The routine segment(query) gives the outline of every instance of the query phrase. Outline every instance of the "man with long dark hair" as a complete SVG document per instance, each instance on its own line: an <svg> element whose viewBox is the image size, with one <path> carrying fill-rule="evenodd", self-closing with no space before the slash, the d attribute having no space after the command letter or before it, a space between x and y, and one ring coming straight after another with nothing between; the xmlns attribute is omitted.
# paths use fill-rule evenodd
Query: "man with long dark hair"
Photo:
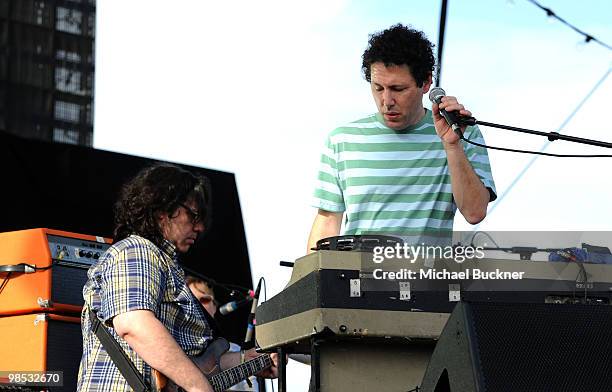
<svg viewBox="0 0 612 392"><path fill-rule="evenodd" d="M143 377L150 382L153 368L175 382L179 386L189 391L213 391L203 374L187 356L200 354L212 338L203 310L186 285L183 271L177 262L177 254L187 252L203 230L209 197L205 179L173 165L158 165L145 169L123 187L115 209L115 243L88 272L88 280L83 291L85 304L82 315L83 351L79 374L78 391L128 391L132 390L92 330L89 315L90 308L116 340ZM223 370L236 365L241 361L239 353L228 353L221 357L220 365ZM258 355L253 350L246 353L248 359ZM270 376L276 375L273 368L264 375Z"/></svg>

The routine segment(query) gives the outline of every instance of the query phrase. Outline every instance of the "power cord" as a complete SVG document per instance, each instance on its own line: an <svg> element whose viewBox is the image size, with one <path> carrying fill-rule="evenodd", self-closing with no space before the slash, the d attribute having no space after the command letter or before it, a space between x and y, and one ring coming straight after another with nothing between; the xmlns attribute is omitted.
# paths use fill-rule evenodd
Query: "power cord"
<svg viewBox="0 0 612 392"><path fill-rule="evenodd" d="M612 148L612 143L566 135L561 134L557 132L542 132L529 129L494 123L484 121L480 121L473 117L461 116L458 120L458 124L472 126L479 125L507 130L523 133L547 137L550 142L560 140L607 148ZM488 149L529 154L557 157L574 157L593 158L612 157L612 155L599 154L595 155L588 154L584 155L576 154L561 154L547 153L540 151L535 151L523 150L500 147L489 146L472 141L465 138L462 132L457 129L456 132L460 139L470 144ZM598 85L604 80L602 78Z"/></svg>
<svg viewBox="0 0 612 392"><path fill-rule="evenodd" d="M218 282L213 279L198 272L193 269L181 264L181 268L190 275L197 277L203 280L208 283L212 286L221 288L225 290L229 293L233 292L238 291L245 295L250 292L250 289L244 286L227 283Z"/></svg>
<svg viewBox="0 0 612 392"><path fill-rule="evenodd" d="M494 245L499 249L505 252L510 253L509 251L502 249L499 245L487 232L481 231L476 231L473 235L470 242L470 246L474 247L475 246L474 241L477 235L481 234L484 235L493 242Z"/></svg>
<svg viewBox="0 0 612 392"><path fill-rule="evenodd" d="M7 275L3 280L0 286L0 294L7 285L9 280L13 274L27 274L45 270L52 268L52 264L46 267L36 267L36 265L24 263L18 263L20 264L6 265L0 265L0 274L6 273Z"/></svg>
<svg viewBox="0 0 612 392"><path fill-rule="evenodd" d="M2 283L1 285L0 283L0 294L1 294L4 288L7 284L9 279L10 279L12 272L8 272L6 277L4 279Z"/></svg>
<svg viewBox="0 0 612 392"><path fill-rule="evenodd" d="M0 265L0 273L6 273L10 272L19 273L31 273L48 269L52 267L52 265L45 267L36 267L36 265L24 263L18 263L20 264L6 265Z"/></svg>

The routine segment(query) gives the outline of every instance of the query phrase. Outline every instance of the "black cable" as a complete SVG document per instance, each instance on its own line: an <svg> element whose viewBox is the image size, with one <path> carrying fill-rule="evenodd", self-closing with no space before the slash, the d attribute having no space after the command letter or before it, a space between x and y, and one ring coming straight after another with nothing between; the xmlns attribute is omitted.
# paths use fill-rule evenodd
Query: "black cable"
<svg viewBox="0 0 612 392"><path fill-rule="evenodd" d="M559 130L564 128L600 87L605 81L612 70L610 66L604 74L574 109L558 128ZM490 216L513 189L514 187L526 172L536 160L539 157L533 157L514 180L510 184L506 189L505 192L498 196L496 203L493 203L487 214ZM542 148L543 149L547 147L550 143L546 143Z"/></svg>
<svg viewBox="0 0 612 392"><path fill-rule="evenodd" d="M542 10L545 11L548 17L552 17L558 20L578 33L584 36L586 44L593 41L599 44L603 47L609 50L612 50L611 46L601 41L590 34L587 33L576 27L557 15L556 13L549 8L543 6L534 0L526 0L535 5Z"/></svg>
<svg viewBox="0 0 612 392"><path fill-rule="evenodd" d="M193 269L181 264L181 268L185 271L190 275L194 276L203 280L212 286L221 288L231 293L233 291L237 290L241 291L246 295L252 290L243 286L227 283L218 282L211 278L202 274L199 272Z"/></svg>
<svg viewBox="0 0 612 392"><path fill-rule="evenodd" d="M0 265L0 273L6 273L10 272L19 273L32 273L38 271L43 271L52 268L53 264L46 267L37 267L33 264L21 263L17 263L19 264L14 264ZM30 270L26 269L29 268Z"/></svg>
<svg viewBox="0 0 612 392"><path fill-rule="evenodd" d="M535 151L522 150L500 147L490 146L482 144L466 139L461 134L461 140L462 140L470 144L488 149L504 151L511 152L522 153L555 157L563 157L586 158L612 158L612 155L590 155L568 154L558 154Z"/></svg>
<svg viewBox="0 0 612 392"><path fill-rule="evenodd" d="M457 120L459 125L468 126L473 126L478 125L534 135L547 137L550 142L558 140L562 140L599 147L612 148L612 143L566 135L561 134L557 132L544 132L523 128L477 120L475 117L461 117ZM585 157L589 158L596 157L612 157L612 155L598 154L594 155L568 154L562 154L546 153L539 151L532 151L490 146L482 144L466 139L462 133L458 132L460 139L470 144L488 149L547 156L558 157ZM605 76L598 83L597 88L605 78L610 73L609 69ZM592 90L589 96L594 91Z"/></svg>
<svg viewBox="0 0 612 392"><path fill-rule="evenodd" d="M0 285L0 295L4 289L7 285L10 278L13 273L32 273L25 270L25 266L31 268L34 272L39 271L43 271L52 268L54 264L44 267L38 267L32 264L22 263L11 265L4 265L0 266L1 267L6 267L4 271L0 271L0 273L5 273L7 274ZM18 270L13 270L15 267L24 267L23 270L21 268Z"/></svg>
<svg viewBox="0 0 612 392"><path fill-rule="evenodd" d="M612 148L612 143L605 142L597 140L583 138L561 134L557 132L547 132L537 131L529 129L483 121L478 120L472 117L460 117L460 125L479 125L496 128L535 135L547 137L550 142L560 140L574 142L594 146L608 148Z"/></svg>
<svg viewBox="0 0 612 392"><path fill-rule="evenodd" d="M0 294L1 294L3 290L8 283L8 279L9 280L12 273L13 272L8 272L6 277L4 279L2 283L1 285L0 283Z"/></svg>
<svg viewBox="0 0 612 392"><path fill-rule="evenodd" d="M237 290L242 291L247 294L252 290L248 288L243 286L227 283L225 283L215 282L216 285L221 287L228 291L232 291Z"/></svg>
<svg viewBox="0 0 612 392"><path fill-rule="evenodd" d="M576 285L579 283L580 275L582 275L583 282L584 288L584 299L586 304L586 302L588 289L587 290L587 285L588 279L586 271L582 262L578 262L579 270L574 282L574 286L572 290L572 297L576 299Z"/></svg>
<svg viewBox="0 0 612 392"><path fill-rule="evenodd" d="M583 277L584 291L584 299L586 303L588 288L588 277L586 271L582 262L579 262L579 267Z"/></svg>
<svg viewBox="0 0 612 392"><path fill-rule="evenodd" d="M7 274L0 285L0 295L6 286L12 274L15 273L19 274L26 273L30 273L38 271L43 271L52 268L54 264L44 267L38 267L33 264L21 263L17 263L19 264L3 265L0 266L0 273L5 273ZM32 271L27 271L25 267L29 267Z"/></svg>
<svg viewBox="0 0 612 392"><path fill-rule="evenodd" d="M482 234L487 236L494 244L497 248L508 253L511 253L501 249L501 248L497 242L486 232L482 231L476 231L473 235L471 240L470 242L470 246L474 247L474 240L478 234Z"/></svg>

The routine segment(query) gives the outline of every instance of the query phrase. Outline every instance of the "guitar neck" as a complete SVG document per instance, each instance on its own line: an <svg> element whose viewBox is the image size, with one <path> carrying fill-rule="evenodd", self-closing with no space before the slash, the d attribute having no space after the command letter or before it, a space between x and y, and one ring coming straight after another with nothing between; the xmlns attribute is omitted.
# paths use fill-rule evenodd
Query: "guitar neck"
<svg viewBox="0 0 612 392"><path fill-rule="evenodd" d="M239 365L231 368L217 374L209 378L209 381L216 392L221 392L226 390L234 385L268 367L272 366L273 362L269 354L264 354Z"/></svg>

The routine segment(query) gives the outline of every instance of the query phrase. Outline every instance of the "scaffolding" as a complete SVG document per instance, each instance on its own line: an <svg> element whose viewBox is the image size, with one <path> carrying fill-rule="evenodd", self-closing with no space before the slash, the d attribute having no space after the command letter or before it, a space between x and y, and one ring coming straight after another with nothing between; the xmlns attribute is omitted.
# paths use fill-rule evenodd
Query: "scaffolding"
<svg viewBox="0 0 612 392"><path fill-rule="evenodd" d="M95 27L95 0L0 0L0 129L23 137L90 146L93 141L93 111L95 54L94 49Z"/></svg>

